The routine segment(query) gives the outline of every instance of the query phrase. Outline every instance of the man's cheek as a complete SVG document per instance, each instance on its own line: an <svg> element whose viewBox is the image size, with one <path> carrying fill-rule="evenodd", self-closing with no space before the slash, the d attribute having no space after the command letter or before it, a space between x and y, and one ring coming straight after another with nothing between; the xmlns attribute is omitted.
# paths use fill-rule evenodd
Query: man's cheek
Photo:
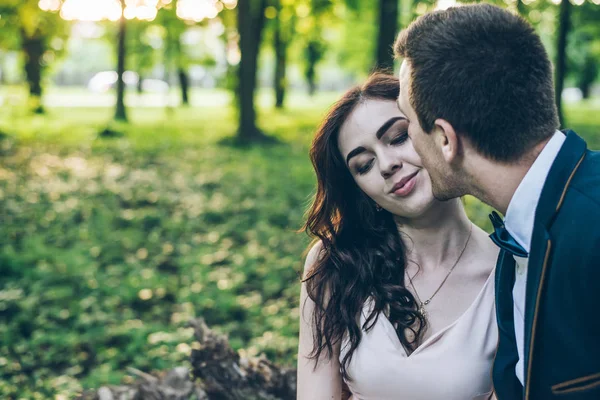
<svg viewBox="0 0 600 400"><path fill-rule="evenodd" d="M408 134L414 147L416 148L420 148L421 141L419 137L419 133L417 128L416 130L416 127L409 127L408 132Z"/></svg>

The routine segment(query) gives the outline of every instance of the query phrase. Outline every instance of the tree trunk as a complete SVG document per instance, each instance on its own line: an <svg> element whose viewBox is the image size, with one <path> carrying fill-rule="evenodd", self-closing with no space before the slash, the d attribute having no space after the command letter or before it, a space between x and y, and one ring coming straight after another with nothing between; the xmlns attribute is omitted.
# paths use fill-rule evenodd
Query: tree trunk
<svg viewBox="0 0 600 400"><path fill-rule="evenodd" d="M178 37L175 43L175 49L177 53L177 73L181 91L181 97L182 105L187 106L189 105L189 77L186 69L184 65L183 52L181 42L181 37Z"/></svg>
<svg viewBox="0 0 600 400"><path fill-rule="evenodd" d="M41 62L45 49L44 37L35 33L32 37L28 36L24 30L21 31L22 41L22 48L25 55L25 67L26 77L29 88L29 94L33 104L33 112L40 114L45 112L42 104L42 94L43 90L42 85L42 66Z"/></svg>
<svg viewBox="0 0 600 400"><path fill-rule="evenodd" d="M582 68L581 68L577 82L579 89L581 90L583 99L589 99L591 92L591 87L595 80L598 73L599 68L594 57L590 54L590 50L588 47L587 51Z"/></svg>
<svg viewBox="0 0 600 400"><path fill-rule="evenodd" d="M240 38L240 46L241 58L238 70L238 78L239 124L237 136L237 140L241 143L247 143L259 141L265 138L256 125L256 114L254 97L256 86L258 54L262 30L264 23L264 11L266 7L266 0L239 0L238 5L237 21Z"/></svg>
<svg viewBox="0 0 600 400"><path fill-rule="evenodd" d="M280 0L276 0L277 15L275 19L274 43L275 55L275 65L274 84L276 101L274 106L279 109L283 109L287 84L286 79L287 57L288 37L283 31L280 17L281 11L281 4Z"/></svg>
<svg viewBox="0 0 600 400"><path fill-rule="evenodd" d="M566 74L566 46L568 33L570 29L570 15L572 6L569 0L563 0L560 5L559 22L559 29L557 41L557 52L555 78L555 90L556 102L561 126L564 126L565 124L562 106L562 93L564 86L564 81Z"/></svg>
<svg viewBox="0 0 600 400"><path fill-rule="evenodd" d="M591 84L589 83L585 83L587 84L580 85L580 89L582 94L582 99L586 100L590 98L591 86Z"/></svg>
<svg viewBox="0 0 600 400"><path fill-rule="evenodd" d="M118 44L117 57L117 98L115 116L115 120L127 122L126 110L124 101L125 91L125 83L123 78L126 68L126 19L123 14L119 20ZM124 0L121 0L122 8L123 12L125 5Z"/></svg>
<svg viewBox="0 0 600 400"><path fill-rule="evenodd" d="M137 92L139 95L143 94L143 79L144 79L142 74L138 72Z"/></svg>
<svg viewBox="0 0 600 400"><path fill-rule="evenodd" d="M305 76L307 80L309 94L311 97L315 94L317 86L316 81L316 65L322 56L321 45L317 40L311 40L308 44L306 49L307 67L305 72Z"/></svg>
<svg viewBox="0 0 600 400"><path fill-rule="evenodd" d="M392 73L394 60L392 51L398 27L397 26L399 8L399 0L379 0L379 28L377 42L377 49L375 70L388 70Z"/></svg>
<svg viewBox="0 0 600 400"><path fill-rule="evenodd" d="M182 100L182 104L187 106L188 104L189 106L189 78L187 72L183 67L179 67L178 70L178 76L181 90Z"/></svg>

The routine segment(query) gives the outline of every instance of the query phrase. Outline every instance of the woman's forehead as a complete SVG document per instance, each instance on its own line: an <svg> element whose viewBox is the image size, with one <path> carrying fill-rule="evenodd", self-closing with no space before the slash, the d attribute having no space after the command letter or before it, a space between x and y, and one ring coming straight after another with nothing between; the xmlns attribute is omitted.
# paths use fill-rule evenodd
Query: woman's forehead
<svg viewBox="0 0 600 400"><path fill-rule="evenodd" d="M378 140L375 136L378 129L391 118L404 115L399 110L395 100L389 100L369 99L358 104L341 127L338 142L338 146L343 156L348 153L355 147L362 142L372 140Z"/></svg>

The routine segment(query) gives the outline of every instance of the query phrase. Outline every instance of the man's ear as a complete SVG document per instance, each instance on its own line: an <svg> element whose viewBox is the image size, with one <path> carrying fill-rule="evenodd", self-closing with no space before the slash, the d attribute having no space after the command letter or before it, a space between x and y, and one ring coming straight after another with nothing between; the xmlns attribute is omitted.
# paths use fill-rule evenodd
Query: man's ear
<svg viewBox="0 0 600 400"><path fill-rule="evenodd" d="M460 139L453 127L448 121L440 118L435 120L434 124L435 136L436 145L437 145L447 163L450 164L460 155Z"/></svg>

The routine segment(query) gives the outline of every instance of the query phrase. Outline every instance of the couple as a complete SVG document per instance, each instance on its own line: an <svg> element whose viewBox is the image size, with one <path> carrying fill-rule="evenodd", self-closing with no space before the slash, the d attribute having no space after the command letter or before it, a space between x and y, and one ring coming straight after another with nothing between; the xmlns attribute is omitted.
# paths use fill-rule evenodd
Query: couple
<svg viewBox="0 0 600 400"><path fill-rule="evenodd" d="M572 131L560 132L554 98L551 64L539 38L523 19L495 6L479 4L432 12L418 19L399 35L394 52L404 60L398 78L377 73L361 86L349 91L334 105L316 135L310 153L319 185L305 228L318 240L307 256L302 290L298 378L298 399L395 399L414 400L529 399L600 399L600 154L587 150L585 142ZM495 230L491 238L468 220L459 196L472 194L505 215L491 214Z"/></svg>

